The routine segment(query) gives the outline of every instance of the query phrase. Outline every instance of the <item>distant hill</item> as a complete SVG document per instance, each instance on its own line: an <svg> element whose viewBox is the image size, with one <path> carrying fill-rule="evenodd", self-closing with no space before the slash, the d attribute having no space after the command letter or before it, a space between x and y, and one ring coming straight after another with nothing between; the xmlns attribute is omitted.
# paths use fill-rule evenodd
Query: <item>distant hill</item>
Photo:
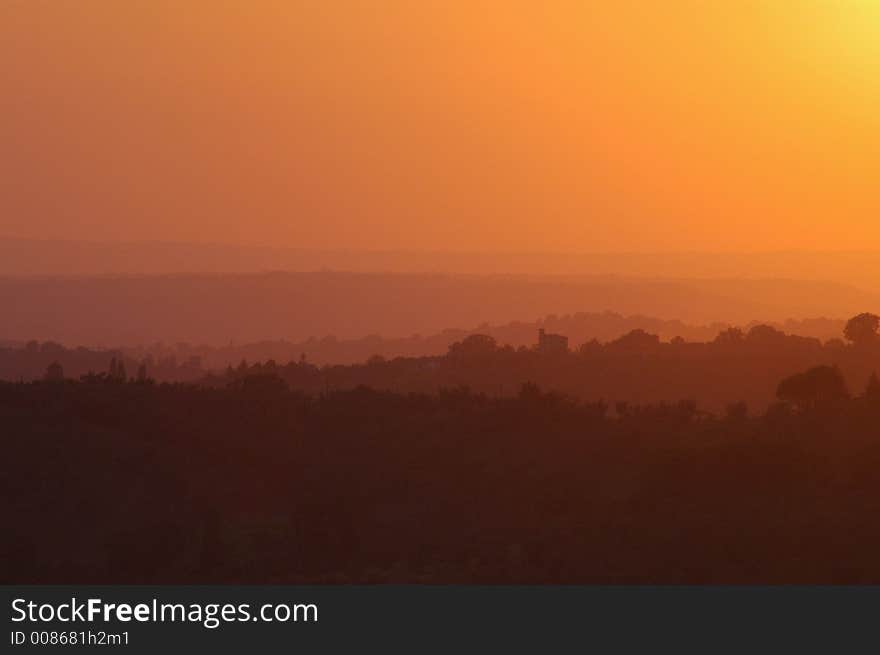
<svg viewBox="0 0 880 655"><path fill-rule="evenodd" d="M717 323L745 325L754 321L778 322L824 316L839 320L880 307L880 295L838 283L785 280L667 280L618 277L347 273L319 272L315 273L206 274L136 276L0 278L0 340L52 340L68 345L119 347L160 342L220 345L265 341L301 341L316 338L359 339L372 334L392 339L434 334L455 326L501 325L516 321L533 323L541 317L612 311L622 315L652 316L663 321L677 320L694 325Z"/></svg>
<svg viewBox="0 0 880 655"><path fill-rule="evenodd" d="M825 280L880 291L880 251L853 252L675 253L510 253L323 250L202 243L155 242L100 242L4 238L0 235L0 276L40 276L203 273L252 273L272 271L307 272L326 270L355 272L564 275L605 275L658 279L778 279Z"/></svg>

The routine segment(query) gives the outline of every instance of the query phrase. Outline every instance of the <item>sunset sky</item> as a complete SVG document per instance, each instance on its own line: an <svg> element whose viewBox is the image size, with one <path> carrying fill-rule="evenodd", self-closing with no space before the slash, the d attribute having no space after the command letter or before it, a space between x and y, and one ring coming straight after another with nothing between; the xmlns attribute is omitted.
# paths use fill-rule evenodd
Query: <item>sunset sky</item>
<svg viewBox="0 0 880 655"><path fill-rule="evenodd" d="M817 249L880 248L880 0L862 0L518 2L514 1L310 0L3 0L0 4L0 236L102 240L185 240L323 248L501 251L647 251Z"/></svg>

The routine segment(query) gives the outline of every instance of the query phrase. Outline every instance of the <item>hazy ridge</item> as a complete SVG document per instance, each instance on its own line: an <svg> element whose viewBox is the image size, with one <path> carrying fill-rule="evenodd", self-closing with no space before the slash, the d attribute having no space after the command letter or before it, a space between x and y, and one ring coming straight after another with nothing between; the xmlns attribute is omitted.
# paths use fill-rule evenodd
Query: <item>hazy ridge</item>
<svg viewBox="0 0 880 655"><path fill-rule="evenodd" d="M880 253L873 251L810 252L786 251L750 253L712 252L646 253L632 252L607 253L513 252L504 253L379 250L330 250L203 243L167 242L108 242L4 238L0 235L0 276L80 276L136 274L218 273L252 273L272 271L309 272L325 270L356 272L572 275L617 275L626 277L680 279L789 279L833 281L880 292Z"/></svg>
<svg viewBox="0 0 880 655"><path fill-rule="evenodd" d="M397 338L435 334L445 329L536 320L549 315L613 312L695 324L771 322L818 317L844 319L880 306L880 295L838 283L785 280L660 280L615 277L348 273L320 272L314 273L207 274L76 277L0 278L0 304L5 310L0 340L52 340L68 345L119 347L160 342L222 345L270 340L300 341L315 338L357 339L370 335Z"/></svg>

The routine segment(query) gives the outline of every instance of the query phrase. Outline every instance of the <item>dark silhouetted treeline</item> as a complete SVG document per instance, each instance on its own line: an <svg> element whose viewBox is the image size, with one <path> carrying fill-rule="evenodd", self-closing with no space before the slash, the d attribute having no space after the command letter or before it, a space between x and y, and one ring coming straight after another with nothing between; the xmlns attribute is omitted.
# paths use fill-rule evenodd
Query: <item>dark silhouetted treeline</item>
<svg viewBox="0 0 880 655"><path fill-rule="evenodd" d="M376 355L387 358L436 356L445 354L452 344L474 334L484 334L493 337L498 343L517 347L533 345L538 329L567 335L572 343L581 344L594 339L604 343L636 329L641 329L658 335L662 341L670 341L677 337L693 342L710 342L722 331L733 326L720 323L701 325L688 324L678 320L666 320L638 315L625 316L611 312L593 313L580 312L566 315L551 314L537 321L517 321L501 324L484 324L471 330L447 328L434 334L393 338L370 334L360 338L343 339L330 335L293 342L284 340L214 346L179 343L172 345L155 344L150 346L121 348L122 352L135 359L151 356L156 359L173 356L182 361L197 356L208 370L221 370L230 365L236 366L243 359L253 362L271 360L285 362L299 359L303 353L310 362L320 365L343 365L361 363ZM800 320L791 319L771 326L790 334L818 338L824 341L841 336L846 321L821 318ZM743 328L746 332L759 323L753 322Z"/></svg>
<svg viewBox="0 0 880 655"><path fill-rule="evenodd" d="M793 369L776 381L779 401L758 416L734 401L716 416L687 401L646 405L579 402L529 383L504 399L453 387L433 394L400 394L360 388L309 395L291 390L276 370L243 375L218 388L123 381L120 376L96 375L83 379L0 384L0 423L2 427L0 577L4 582L35 583L353 583L880 583L880 475L880 382L849 389L838 368ZM713 380L723 380L745 353L733 349ZM669 365L686 371L687 354L669 349ZM481 366L495 366L505 358L530 355L488 353ZM646 339L630 338L631 357L639 359L637 345L654 348Z"/></svg>
<svg viewBox="0 0 880 655"><path fill-rule="evenodd" d="M678 336L668 341L643 329L634 329L609 341L573 339L570 333L598 323L626 325L642 318L583 314L563 317L550 316L536 324L514 323L481 332L447 331L433 339L413 339L412 343L447 344L445 355L388 358L380 354L384 342L379 338L348 342L327 339L299 344L253 344L240 352L277 352L288 355L286 360L242 360L209 374L211 357L219 357L221 351L184 344L112 351L66 348L56 343L32 341L25 345L0 348L0 380L25 381L45 378L51 364L60 366L57 376L74 379L108 370L110 360L118 360L130 379L142 368L145 376L161 382L197 382L210 386L225 386L236 379L266 373L279 375L293 389L311 394L362 386L404 393L435 393L443 388L463 386L491 396L511 396L527 381L587 401L607 400L646 404L688 398L706 408L718 412L734 399L760 412L773 400L777 381L791 371L822 365L838 365L849 386L857 389L880 364L880 338L873 323L854 321L837 325L839 338L824 340L785 333L769 325L754 325L749 329L725 328L710 341L696 343ZM372 354L356 365L316 365L311 358L309 345L332 350ZM537 325L549 333L564 333L575 346L567 352L547 353L536 347ZM225 362L237 348L222 350ZM520 345L500 341L493 333ZM659 323L667 328L677 323Z"/></svg>
<svg viewBox="0 0 880 655"><path fill-rule="evenodd" d="M66 348L54 342L0 342L0 379L28 381L42 377L48 364L57 360L74 379L91 370L105 369L110 357L124 358L129 364L147 361L152 377L162 381L190 381L199 376L198 368L217 371L245 360L252 362L272 360L283 362L299 359L304 353L309 362L319 365L347 365L361 363L376 355L386 358L439 356L445 354L452 344L477 333L493 337L498 343L517 347L533 345L539 328L568 336L573 345L595 340L606 343L638 328L656 334L665 342L678 338L691 342L709 342L731 325L720 323L700 325L639 315L626 316L611 312L593 313L579 312L565 315L552 314L534 322L516 321L496 325L484 324L472 329L445 329L437 333L394 338L375 335L344 339L330 335L305 339L300 341L268 340L214 346L181 342L168 344L160 342L137 346L118 345L114 349ZM771 326L790 334L817 338L824 341L841 336L846 321L824 318L790 320ZM746 332L760 323L753 322L742 328Z"/></svg>
<svg viewBox="0 0 880 655"><path fill-rule="evenodd" d="M791 372L821 365L838 365L848 386L859 389L874 370L880 370L880 338L869 324L866 338L848 338L841 330L840 337L828 341L788 334L767 325L755 325L747 331L732 327L722 331L710 342L689 342L680 338L667 342L643 330L634 330L610 342L589 341L566 353L547 354L533 347L502 345L489 335L472 334L451 345L445 356L389 359L377 356L360 365L315 367L306 360L280 364L273 361L249 364L246 360L205 381L208 385L223 386L238 378L266 373L280 375L293 389L313 394L362 386L404 393L436 393L439 389L465 386L490 396L511 396L527 381L587 401L622 401L639 404L690 399L710 410L719 411L732 402L744 402L755 411L763 411L774 400L777 382Z"/></svg>
<svg viewBox="0 0 880 655"><path fill-rule="evenodd" d="M133 376L141 366L145 366L150 377L161 381L176 382L194 381L205 375L200 357L193 355L179 356L173 351L163 351L155 355L151 352L144 353L128 350L99 350L82 347L69 348L51 341L42 342L30 341L25 344L0 346L0 380L15 381L29 381L43 378L49 366L57 362L61 367L64 377L75 379L91 373L96 374L107 371L111 361L116 360L122 363L125 369Z"/></svg>

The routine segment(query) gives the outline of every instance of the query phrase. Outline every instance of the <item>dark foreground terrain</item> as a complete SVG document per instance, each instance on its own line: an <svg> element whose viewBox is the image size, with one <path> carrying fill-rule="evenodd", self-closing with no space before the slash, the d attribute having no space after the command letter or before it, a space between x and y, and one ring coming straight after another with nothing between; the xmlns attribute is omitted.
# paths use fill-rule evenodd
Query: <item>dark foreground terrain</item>
<svg viewBox="0 0 880 655"><path fill-rule="evenodd" d="M880 583L880 384L848 397L834 369L823 368L780 385L781 403L752 418L737 404L720 416L702 414L690 403L636 407L578 403L527 385L517 397L495 399L458 389L431 395L382 394L365 388L310 397L289 391L281 378L268 375L243 378L223 388L124 382L97 375L84 382L0 383L0 423L2 427L0 577L4 583L314 582L319 583Z"/></svg>

